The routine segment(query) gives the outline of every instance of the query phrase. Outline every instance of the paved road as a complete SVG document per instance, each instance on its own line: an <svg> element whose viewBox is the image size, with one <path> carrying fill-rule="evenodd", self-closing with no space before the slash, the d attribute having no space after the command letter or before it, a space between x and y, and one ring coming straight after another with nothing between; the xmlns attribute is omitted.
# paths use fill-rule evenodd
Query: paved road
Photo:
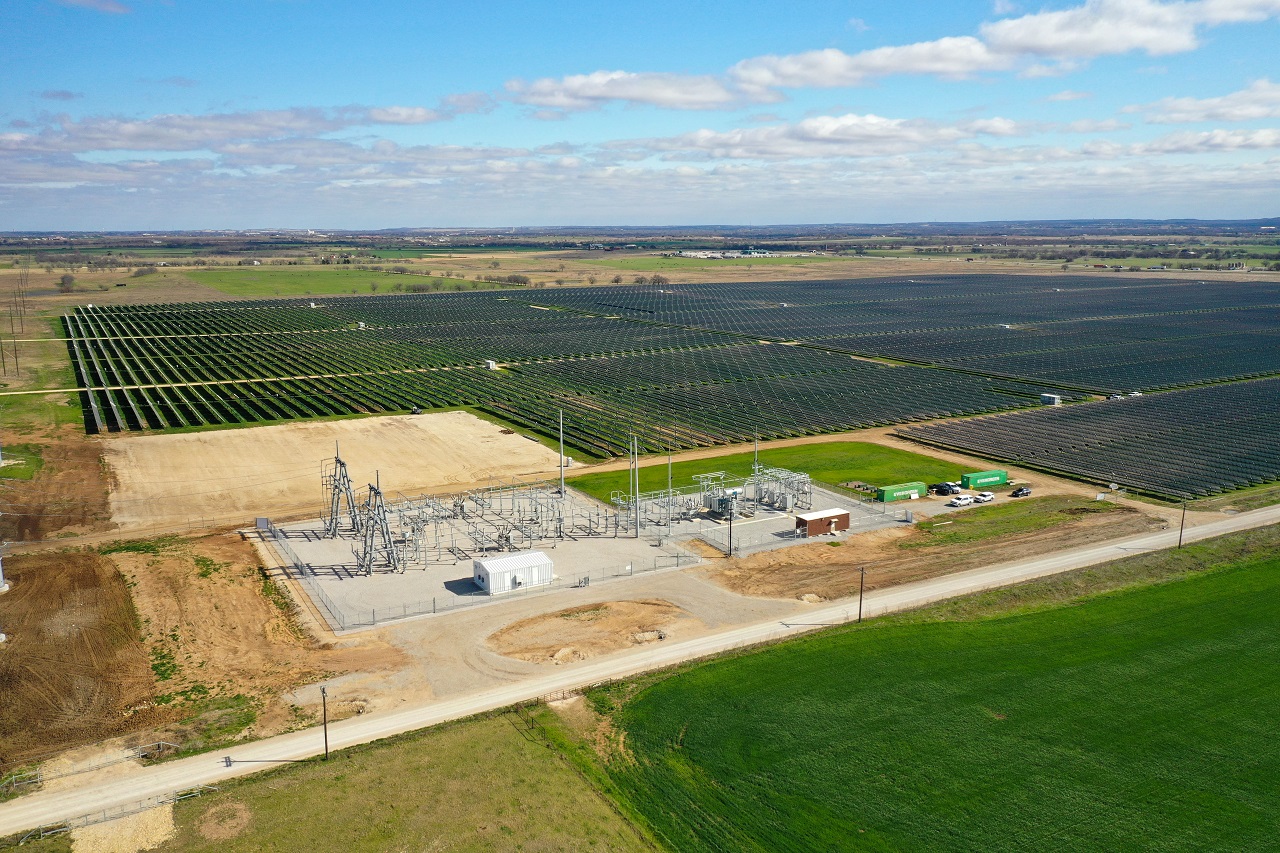
<svg viewBox="0 0 1280 853"><path fill-rule="evenodd" d="M603 681L631 675L747 645L779 639L857 618L856 598L808 611L802 623L763 622L679 643L654 645L592 661L587 661L466 696L423 704L393 712L355 717L329 726L331 748L350 746ZM318 727L231 748L228 753L237 761L228 768L221 754L207 754L153 766L133 776L89 783L72 790L34 793L0 805L0 837L200 785L209 785L262 770L266 763L307 758L323 753L322 733ZM931 602L1097 564L1139 552L1176 547L1178 528L1151 534L1144 534L1047 556L983 568L867 593L864 602L864 615L871 616L914 608ZM1280 522L1280 504L1187 528L1185 539L1191 541Z"/></svg>

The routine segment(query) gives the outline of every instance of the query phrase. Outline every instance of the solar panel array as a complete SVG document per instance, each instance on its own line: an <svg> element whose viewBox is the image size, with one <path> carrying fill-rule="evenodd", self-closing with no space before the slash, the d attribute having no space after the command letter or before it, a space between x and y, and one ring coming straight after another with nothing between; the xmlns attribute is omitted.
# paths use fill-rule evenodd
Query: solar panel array
<svg viewBox="0 0 1280 853"><path fill-rule="evenodd" d="M906 279L607 287L78 308L63 319L89 431L151 429L455 406L476 407L549 434L563 408L570 441L595 453L620 453L632 431L652 450L815 433L1031 406L1046 389L1073 399L1090 393L1173 387L1280 373L1280 284L1132 280L1092 277L958 276ZM908 363L900 367L868 361L867 357Z"/></svg>
<svg viewBox="0 0 1280 853"><path fill-rule="evenodd" d="M1238 487L1263 484L1280 480L1280 378L1199 388L907 428L900 433L918 441L1070 475L1103 484L1118 483L1138 491L1172 497L1203 496Z"/></svg>

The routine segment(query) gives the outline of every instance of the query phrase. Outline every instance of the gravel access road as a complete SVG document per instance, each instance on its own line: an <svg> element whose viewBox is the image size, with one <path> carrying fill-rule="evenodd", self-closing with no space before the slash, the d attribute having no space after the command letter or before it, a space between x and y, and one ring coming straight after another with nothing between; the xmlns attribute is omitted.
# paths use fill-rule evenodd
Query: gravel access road
<svg viewBox="0 0 1280 853"><path fill-rule="evenodd" d="M796 622L771 620L673 644L657 644L552 669L499 687L389 712L359 716L329 725L330 749L360 744L548 695L620 678L741 647L778 640L857 618L858 601L855 597L813 609ZM93 814L120 809L143 800L254 773L274 763L304 759L324 754L322 729L316 727L234 747L227 753L205 754L149 767L129 777L87 781L81 788L46 792L38 791L0 805L0 837ZM1177 547L1179 531L1176 526L1158 533L1139 535L1046 556L982 568L868 593L863 602L864 617L905 610L965 594L1000 587L1113 560L1136 553ZM1279 504L1186 528L1187 542L1280 522Z"/></svg>

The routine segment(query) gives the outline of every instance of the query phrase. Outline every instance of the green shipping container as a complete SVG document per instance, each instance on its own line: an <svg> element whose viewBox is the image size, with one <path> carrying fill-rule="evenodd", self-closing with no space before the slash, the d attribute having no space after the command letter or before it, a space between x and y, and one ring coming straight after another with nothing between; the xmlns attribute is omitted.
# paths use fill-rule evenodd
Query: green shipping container
<svg viewBox="0 0 1280 853"><path fill-rule="evenodd" d="M962 475L961 486L966 489L976 489L1006 484L1008 480L1007 470L992 470L981 472L967 473Z"/></svg>
<svg viewBox="0 0 1280 853"><path fill-rule="evenodd" d="M925 497L928 493L928 488L924 483L916 482L881 487L877 489L877 501L888 502Z"/></svg>

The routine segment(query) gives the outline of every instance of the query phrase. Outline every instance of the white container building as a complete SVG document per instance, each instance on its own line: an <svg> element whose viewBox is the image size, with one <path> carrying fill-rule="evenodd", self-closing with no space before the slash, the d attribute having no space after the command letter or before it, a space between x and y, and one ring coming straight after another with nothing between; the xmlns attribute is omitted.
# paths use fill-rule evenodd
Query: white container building
<svg viewBox="0 0 1280 853"><path fill-rule="evenodd" d="M496 595L532 587L550 585L554 578L552 560L539 550L473 560L473 580L485 594Z"/></svg>

